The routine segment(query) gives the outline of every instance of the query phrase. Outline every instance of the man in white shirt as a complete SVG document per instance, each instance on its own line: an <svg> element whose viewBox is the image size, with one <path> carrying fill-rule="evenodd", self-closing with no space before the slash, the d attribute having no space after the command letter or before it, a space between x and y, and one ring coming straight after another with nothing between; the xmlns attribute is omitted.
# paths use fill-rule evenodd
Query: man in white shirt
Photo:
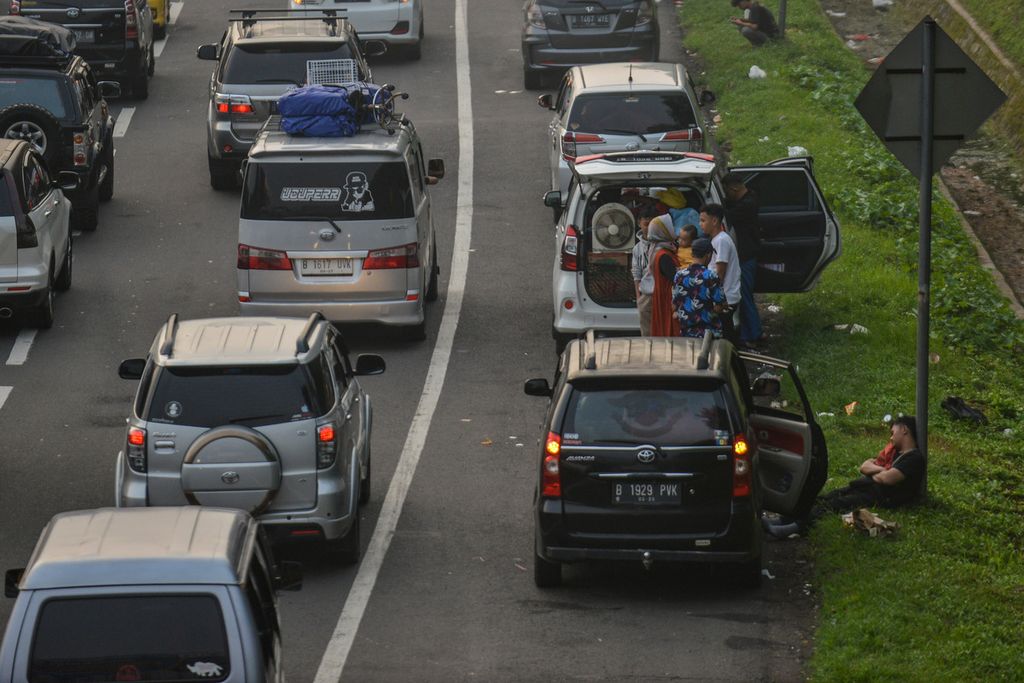
<svg viewBox="0 0 1024 683"><path fill-rule="evenodd" d="M703 205L700 214L700 221L703 232L711 238L715 254L712 260L725 294L728 309L720 314L723 326L723 336L734 344L738 344L737 327L734 316L741 299L741 272L737 249L733 240L726 230L724 223L725 212L722 205L715 203Z"/></svg>

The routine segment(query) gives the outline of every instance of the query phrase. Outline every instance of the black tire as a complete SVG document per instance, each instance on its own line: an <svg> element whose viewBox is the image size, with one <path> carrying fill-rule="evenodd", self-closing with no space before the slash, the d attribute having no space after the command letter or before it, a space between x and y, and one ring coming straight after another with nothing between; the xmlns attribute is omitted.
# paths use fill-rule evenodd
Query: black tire
<svg viewBox="0 0 1024 683"><path fill-rule="evenodd" d="M361 538L360 534L361 520L361 513L357 507L355 519L346 535L336 540L327 542L327 551L329 555L342 564L349 565L358 563L361 555Z"/></svg>
<svg viewBox="0 0 1024 683"><path fill-rule="evenodd" d="M544 79L542 73L530 70L524 67L523 77L524 87L527 90L538 90L543 87Z"/></svg>
<svg viewBox="0 0 1024 683"><path fill-rule="evenodd" d="M44 300L33 311L33 316L36 327L40 329L50 329L54 322L55 294L54 280L52 274L53 264L51 264L51 273L48 286L45 292Z"/></svg>
<svg viewBox="0 0 1024 683"><path fill-rule="evenodd" d="M61 127L59 121L46 108L30 103L20 103L3 108L0 112L0 138L13 138L24 139L34 145L49 166L53 165L60 153L61 143L60 137Z"/></svg>
<svg viewBox="0 0 1024 683"><path fill-rule="evenodd" d="M131 84L132 94L136 100L144 100L148 99L149 93L149 81L148 66L144 64L139 66L139 70L132 79Z"/></svg>
<svg viewBox="0 0 1024 683"><path fill-rule="evenodd" d="M426 323L425 319L421 323L401 328L401 336L403 340L418 342L426 339Z"/></svg>
<svg viewBox="0 0 1024 683"><path fill-rule="evenodd" d="M77 206L73 205L71 212L71 224L73 228L83 231L91 232L96 230L98 225L99 197L99 185L94 185L84 198L80 200Z"/></svg>
<svg viewBox="0 0 1024 683"><path fill-rule="evenodd" d="M420 28L418 38L418 42L413 45L407 46L405 52L405 57L411 61L420 61L422 57L422 45L424 37L424 28L421 18Z"/></svg>
<svg viewBox="0 0 1024 683"><path fill-rule="evenodd" d="M72 283L73 265L73 237L69 236L68 246L67 251L63 260L60 272L54 282L55 289L62 292L70 289Z"/></svg>
<svg viewBox="0 0 1024 683"><path fill-rule="evenodd" d="M365 505L369 502L371 495L371 485L372 459L370 458L369 445L367 447L367 463L365 476L360 479L359 501L359 505Z"/></svg>
<svg viewBox="0 0 1024 683"><path fill-rule="evenodd" d="M208 156L208 164L210 176L210 184L213 189L217 191L228 191L237 189L238 185L238 166L230 162L216 159Z"/></svg>
<svg viewBox="0 0 1024 683"><path fill-rule="evenodd" d="M107 144L105 149L103 162L106 167L106 175L99 186L98 193L98 199L102 202L106 202L112 199L114 191L114 163L115 159L112 138L108 138Z"/></svg>
<svg viewBox="0 0 1024 683"><path fill-rule="evenodd" d="M534 583L539 588L552 588L560 586L562 582L562 564L559 562L553 562L543 559L535 550L534 561Z"/></svg>
<svg viewBox="0 0 1024 683"><path fill-rule="evenodd" d="M149 53L149 61L147 69L147 76L152 77L155 73L156 58L155 55L155 46L151 42Z"/></svg>
<svg viewBox="0 0 1024 683"><path fill-rule="evenodd" d="M437 300L439 292L438 283L438 277L440 269L437 259L436 242L432 248L431 272L424 298L426 302L433 302Z"/></svg>

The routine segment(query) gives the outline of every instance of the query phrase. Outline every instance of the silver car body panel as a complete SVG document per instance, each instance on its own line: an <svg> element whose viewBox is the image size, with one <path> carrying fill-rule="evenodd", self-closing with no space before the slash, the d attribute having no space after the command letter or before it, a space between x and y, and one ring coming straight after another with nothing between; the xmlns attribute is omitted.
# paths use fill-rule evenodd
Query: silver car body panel
<svg viewBox="0 0 1024 683"><path fill-rule="evenodd" d="M358 32L361 41L372 40L381 40L394 45L409 45L419 42L420 29L423 19L423 3L419 0L411 0L407 2L397 2L393 0L363 0L356 2L341 0L324 0L318 3L307 0L300 3L291 0L289 6L293 9L320 9L340 11ZM408 22L408 30L403 33L392 33L398 23L403 21Z"/></svg>

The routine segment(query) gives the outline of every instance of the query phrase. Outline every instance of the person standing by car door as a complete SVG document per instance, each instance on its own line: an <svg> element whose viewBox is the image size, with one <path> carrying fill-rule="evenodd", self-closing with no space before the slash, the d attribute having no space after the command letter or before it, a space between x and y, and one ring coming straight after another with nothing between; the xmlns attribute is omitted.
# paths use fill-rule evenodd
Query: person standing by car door
<svg viewBox="0 0 1024 683"><path fill-rule="evenodd" d="M758 310L754 298L754 288L758 257L760 248L759 202L756 192L746 187L741 176L737 173L727 173L721 180L726 197L725 204L727 222L735 234L741 274L740 326L739 337L741 344L752 344L760 341L763 335L763 330Z"/></svg>
<svg viewBox="0 0 1024 683"><path fill-rule="evenodd" d="M702 338L708 329L717 337L722 335L722 324L716 308L725 304L725 295L715 271L708 267L714 252L710 239L698 238L693 243L691 249L691 262L681 266L676 275L673 296L673 303L676 308L682 337Z"/></svg>
<svg viewBox="0 0 1024 683"><path fill-rule="evenodd" d="M739 259L735 245L724 226L725 209L719 204L711 203L703 206L700 215L701 228L711 239L715 254L712 261L723 287L726 298L726 306L720 314L724 337L734 344L738 344L734 315L741 300L741 283Z"/></svg>
<svg viewBox="0 0 1024 683"><path fill-rule="evenodd" d="M648 227L649 256L648 269L654 281L653 292L651 298L651 336L679 336L679 328L672 301L673 293L673 284L678 265L676 258L677 245L674 238L671 215L663 214L652 219Z"/></svg>

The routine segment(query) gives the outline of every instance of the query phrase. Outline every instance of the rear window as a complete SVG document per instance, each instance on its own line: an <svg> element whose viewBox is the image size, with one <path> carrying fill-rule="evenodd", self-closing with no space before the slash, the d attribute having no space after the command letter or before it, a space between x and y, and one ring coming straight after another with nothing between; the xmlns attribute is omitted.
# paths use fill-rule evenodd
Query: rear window
<svg viewBox="0 0 1024 683"><path fill-rule="evenodd" d="M280 83L300 85L306 84L307 60L342 59L353 59L353 54L349 43L336 41L310 42L262 43L250 45L236 45L230 49L226 58L221 79L223 83L244 84L271 84Z"/></svg>
<svg viewBox="0 0 1024 683"><path fill-rule="evenodd" d="M570 399L563 425L563 443L595 445L606 444L703 445L726 445L731 435L728 413L724 396L720 389L692 390L653 386L644 388L614 389L575 389Z"/></svg>
<svg viewBox="0 0 1024 683"><path fill-rule="evenodd" d="M28 103L37 105L49 111L58 119L66 118L67 109L64 97L64 91L60 81L52 78L40 77L19 77L0 77L0 109L15 104Z"/></svg>
<svg viewBox="0 0 1024 683"><path fill-rule="evenodd" d="M166 683L202 680L221 681L227 678L231 668L223 616L217 599L209 595L138 596L106 597L50 600L43 605L34 636L28 676L29 683L82 683L94 681L156 681Z"/></svg>
<svg viewBox="0 0 1024 683"><path fill-rule="evenodd" d="M682 93L641 93L637 94L605 94L580 96L573 105L568 124L568 131L615 134L644 134L686 129L697 125L694 110L687 96Z"/></svg>
<svg viewBox="0 0 1024 683"><path fill-rule="evenodd" d="M320 416L334 404L322 372L312 372L305 364L249 367L164 367L158 373L144 419L154 422L209 428L231 424L256 426L302 420Z"/></svg>
<svg viewBox="0 0 1024 683"><path fill-rule="evenodd" d="M241 206L242 219L269 220L301 220L329 218L348 221L365 220L385 220L411 218L414 214L411 186L405 161L379 163L332 163L314 162L292 163L250 163L247 168Z"/></svg>

